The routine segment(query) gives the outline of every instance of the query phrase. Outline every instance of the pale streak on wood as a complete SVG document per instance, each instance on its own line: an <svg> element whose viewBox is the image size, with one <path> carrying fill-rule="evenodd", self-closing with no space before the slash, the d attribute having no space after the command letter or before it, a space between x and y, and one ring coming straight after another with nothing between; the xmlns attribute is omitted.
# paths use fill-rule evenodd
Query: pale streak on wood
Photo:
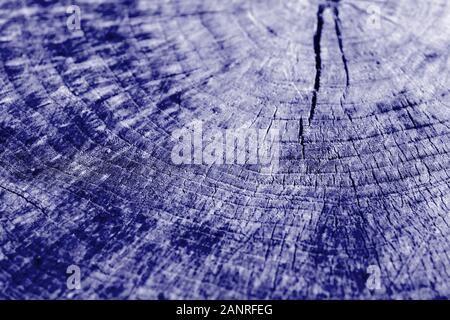
<svg viewBox="0 0 450 320"><path fill-rule="evenodd" d="M224 298L299 298L365 298L408 299L448 298L450 294L449 272L450 89L450 6L447 0L421 1L304 1L296 8L291 0L227 1L220 0L80 1L83 37L76 37L66 29L65 10L59 3L4 1L0 6L0 298ZM208 128L237 128L248 122L255 128L279 127L283 134L280 170L263 175L259 166L175 166L171 161L171 133L195 120L202 120ZM82 272L82 291L69 291L66 286L66 267L79 264ZM368 25L367 4L380 5L381 28L375 30ZM377 266L381 272L381 289L372 290L366 286L369 266Z"/></svg>

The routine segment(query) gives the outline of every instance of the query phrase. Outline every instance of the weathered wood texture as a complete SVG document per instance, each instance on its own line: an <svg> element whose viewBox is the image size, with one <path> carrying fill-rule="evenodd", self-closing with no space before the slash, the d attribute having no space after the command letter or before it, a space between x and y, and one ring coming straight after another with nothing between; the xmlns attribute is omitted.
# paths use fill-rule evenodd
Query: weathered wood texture
<svg viewBox="0 0 450 320"><path fill-rule="evenodd" d="M68 1L0 1L0 298L242 298L448 298L450 294L449 196L450 168L450 3L446 0L339 1L225 0L75 1L80 6L82 35L70 32L66 27ZM257 166L225 165L174 165L171 161L171 131L199 119L212 128L235 128L249 121L257 128L281 127L283 134L279 171L263 175ZM82 289L73 291L66 287L68 265L80 266ZM366 286L370 265L379 268L381 285L376 291ZM375 9L380 8L380 21L372 20Z"/></svg>

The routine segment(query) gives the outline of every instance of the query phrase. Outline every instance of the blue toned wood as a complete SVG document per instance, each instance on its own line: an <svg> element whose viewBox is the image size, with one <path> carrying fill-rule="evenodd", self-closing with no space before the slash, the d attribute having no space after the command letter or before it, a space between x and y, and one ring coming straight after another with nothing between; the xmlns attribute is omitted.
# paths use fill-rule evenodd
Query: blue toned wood
<svg viewBox="0 0 450 320"><path fill-rule="evenodd" d="M2 1L0 7L0 295L4 299L30 298L157 299L436 299L449 297L450 130L450 28L450 4L447 0L417 1L220 0L76 1L81 10L81 32L73 33L66 26L68 1ZM247 125L256 129L279 128L282 135L279 171L267 173L258 165L175 165L171 159L173 132L197 120L203 121L204 131L232 129ZM81 269L81 290L69 290L66 284L70 264ZM375 266L380 272L380 288L368 286ZM371 5L378 5L380 16L374 15Z"/></svg>

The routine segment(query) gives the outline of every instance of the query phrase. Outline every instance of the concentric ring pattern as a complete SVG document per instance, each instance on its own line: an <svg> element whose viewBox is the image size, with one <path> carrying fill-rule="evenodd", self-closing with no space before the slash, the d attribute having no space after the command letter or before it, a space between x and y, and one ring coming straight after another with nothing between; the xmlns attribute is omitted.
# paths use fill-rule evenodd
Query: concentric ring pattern
<svg viewBox="0 0 450 320"><path fill-rule="evenodd" d="M450 292L450 3L445 0L350 1L286 0L156 0L64 1L0 0L0 298L269 299L449 298ZM170 157L174 142L170 134L194 121L202 121L205 128L239 128L247 123L257 129L279 128L281 133L279 170L265 173L258 165L175 165ZM81 290L70 290L66 284L68 265L80 266ZM80 30L74 32L68 29L68 6L79 6ZM378 269L379 285L375 288L367 285Z"/></svg>

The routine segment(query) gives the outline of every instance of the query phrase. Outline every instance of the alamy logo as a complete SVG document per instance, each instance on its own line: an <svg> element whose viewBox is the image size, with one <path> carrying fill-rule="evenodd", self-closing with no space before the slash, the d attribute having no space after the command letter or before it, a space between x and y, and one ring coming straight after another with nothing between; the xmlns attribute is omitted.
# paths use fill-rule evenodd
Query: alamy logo
<svg viewBox="0 0 450 320"><path fill-rule="evenodd" d="M77 35L83 35L83 33L81 30L81 10L79 6L75 5L71 5L66 9L66 13L71 15L67 18L66 24L69 31L76 34Z"/></svg>
<svg viewBox="0 0 450 320"><path fill-rule="evenodd" d="M380 290L381 288L381 271L379 267L375 265L370 265L367 269L367 274L368 272L369 276L366 283L366 287L370 290Z"/></svg>
<svg viewBox="0 0 450 320"><path fill-rule="evenodd" d="M70 275L67 279L66 285L69 290L77 290L81 289L81 272L80 268L76 265L71 265L67 268L66 273Z"/></svg>
<svg viewBox="0 0 450 320"><path fill-rule="evenodd" d="M307 10L308 6L311 5L310 0L280 0L281 5L285 6L286 8L287 9L295 14L299 14L305 12L303 11Z"/></svg>
<svg viewBox="0 0 450 320"><path fill-rule="evenodd" d="M380 30L382 26L381 25L381 9L378 5L372 4L367 7L367 11L368 16L366 21L366 25L367 25L369 29Z"/></svg>
<svg viewBox="0 0 450 320"><path fill-rule="evenodd" d="M251 128L251 124L247 123L243 126L237 129L215 130L205 130L202 121L195 121L183 128L175 130L172 134L172 139L176 142L171 154L172 162L177 165L183 164L212 165L230 164L251 165L260 165L263 171L267 173L272 173L277 171L279 167L280 148L279 147L279 130L275 128L263 129Z"/></svg>

